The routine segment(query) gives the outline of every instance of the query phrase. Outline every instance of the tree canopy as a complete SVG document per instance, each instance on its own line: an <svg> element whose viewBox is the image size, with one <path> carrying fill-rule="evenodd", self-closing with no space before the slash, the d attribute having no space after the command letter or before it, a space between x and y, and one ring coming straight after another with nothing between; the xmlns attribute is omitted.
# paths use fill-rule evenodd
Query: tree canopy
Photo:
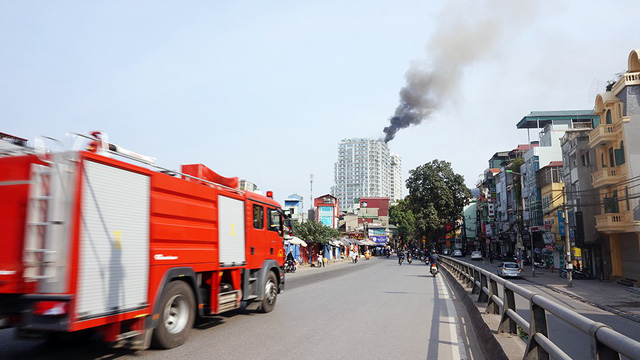
<svg viewBox="0 0 640 360"><path fill-rule="evenodd" d="M412 239L416 232L416 220L415 216L412 211L407 200L401 200L396 204L391 206L389 210L389 222L395 225L398 233L404 241Z"/></svg>
<svg viewBox="0 0 640 360"><path fill-rule="evenodd" d="M415 169L409 171L409 178L405 181L410 194L406 198L409 207L415 216L417 232L426 236L433 240L436 234L440 232L444 224L453 223L461 218L463 209L472 195L464 183L464 178L454 172L449 162L438 160L434 160L429 163L420 166Z"/></svg>
<svg viewBox="0 0 640 360"><path fill-rule="evenodd" d="M336 229L331 228L321 223L311 221L307 221L303 223L293 222L293 231L296 236L309 243L327 244L330 240L335 239L340 237L340 232Z"/></svg>

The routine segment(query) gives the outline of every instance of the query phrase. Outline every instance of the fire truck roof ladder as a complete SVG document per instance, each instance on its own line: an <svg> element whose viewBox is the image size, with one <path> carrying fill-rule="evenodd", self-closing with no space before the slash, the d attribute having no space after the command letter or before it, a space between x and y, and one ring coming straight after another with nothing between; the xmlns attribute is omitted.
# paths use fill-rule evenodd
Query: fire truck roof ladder
<svg viewBox="0 0 640 360"><path fill-rule="evenodd" d="M24 262L24 278L28 281L37 281L43 279L51 280L56 277L56 270L59 266L58 262L58 249L61 247L56 245L56 241L63 241L58 231L65 226L65 212L62 206L64 198L61 169L62 164L58 164L54 161L49 166L32 164L30 186L27 210L27 231L25 239Z"/></svg>

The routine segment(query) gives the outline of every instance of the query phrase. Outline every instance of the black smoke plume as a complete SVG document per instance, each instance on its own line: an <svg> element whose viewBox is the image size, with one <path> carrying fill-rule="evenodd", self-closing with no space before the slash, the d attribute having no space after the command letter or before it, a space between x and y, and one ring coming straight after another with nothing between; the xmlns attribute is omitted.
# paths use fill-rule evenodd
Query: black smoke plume
<svg viewBox="0 0 640 360"><path fill-rule="evenodd" d="M511 35L522 26L522 18L532 18L536 12L533 3L503 0L487 0L470 3L466 2L449 1L439 17L439 23L427 46L430 61L414 62L405 75L407 84L400 91L400 100L393 116L389 119L390 123L384 130L386 143L394 139L399 130L420 124L431 117L433 113L447 103L456 102L465 69L487 55L500 56L495 45L508 27Z"/></svg>

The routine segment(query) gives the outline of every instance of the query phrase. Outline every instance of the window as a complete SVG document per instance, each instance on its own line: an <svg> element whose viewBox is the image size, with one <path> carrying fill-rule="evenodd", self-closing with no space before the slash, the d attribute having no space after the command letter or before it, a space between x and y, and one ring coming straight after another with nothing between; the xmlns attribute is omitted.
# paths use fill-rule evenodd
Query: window
<svg viewBox="0 0 640 360"><path fill-rule="evenodd" d="M264 209L262 206L258 205L253 205L253 227L256 229L263 229L264 227Z"/></svg>
<svg viewBox="0 0 640 360"><path fill-rule="evenodd" d="M618 198L617 190L615 190L612 197L605 197L604 200L605 213L619 213Z"/></svg>
<svg viewBox="0 0 640 360"><path fill-rule="evenodd" d="M282 228L282 223L281 214L275 209L269 208L268 211L269 230L274 231L281 232Z"/></svg>
<svg viewBox="0 0 640 360"><path fill-rule="evenodd" d="M614 154L614 150L613 148L609 148L608 150L609 158L609 163L612 167L616 165Z"/></svg>
<svg viewBox="0 0 640 360"><path fill-rule="evenodd" d="M590 155L589 151L588 151L581 155L582 161L582 165L585 166L589 166L590 164Z"/></svg>
<svg viewBox="0 0 640 360"><path fill-rule="evenodd" d="M624 143L622 140L620 143L620 149L616 149L615 152L615 164L617 165L621 165L625 163L624 144Z"/></svg>
<svg viewBox="0 0 640 360"><path fill-rule="evenodd" d="M612 111L608 110L606 112L606 124L612 124L612 119L611 112Z"/></svg>

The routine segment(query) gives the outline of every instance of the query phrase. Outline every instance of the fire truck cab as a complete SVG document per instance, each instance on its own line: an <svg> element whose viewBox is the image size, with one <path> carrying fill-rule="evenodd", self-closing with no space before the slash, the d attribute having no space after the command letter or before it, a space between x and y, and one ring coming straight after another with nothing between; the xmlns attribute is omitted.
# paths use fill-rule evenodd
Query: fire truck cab
<svg viewBox="0 0 640 360"><path fill-rule="evenodd" d="M222 177L201 164L183 165L180 172L159 168L153 164L154 159L136 154L108 142L104 134L94 133L87 137L90 151L39 152L29 148L0 152L0 225L3 250L0 254L0 327L16 327L18 336L96 331L109 343L144 349L152 343L161 348L172 348L185 342L196 317L213 315L241 307L268 312L273 310L278 295L284 288L283 216L280 205L271 198L238 189L238 178Z"/></svg>

